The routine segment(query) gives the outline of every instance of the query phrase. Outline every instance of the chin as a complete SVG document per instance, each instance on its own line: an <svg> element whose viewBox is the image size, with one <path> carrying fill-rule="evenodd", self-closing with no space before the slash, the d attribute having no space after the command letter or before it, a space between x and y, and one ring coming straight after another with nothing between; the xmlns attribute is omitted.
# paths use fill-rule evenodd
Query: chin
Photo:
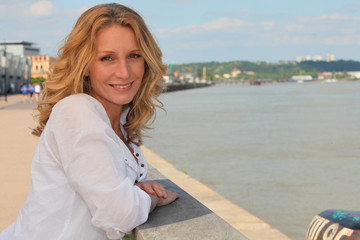
<svg viewBox="0 0 360 240"><path fill-rule="evenodd" d="M122 99L118 101L116 101L114 102L118 105L126 105L132 102L134 98L130 98L132 99Z"/></svg>

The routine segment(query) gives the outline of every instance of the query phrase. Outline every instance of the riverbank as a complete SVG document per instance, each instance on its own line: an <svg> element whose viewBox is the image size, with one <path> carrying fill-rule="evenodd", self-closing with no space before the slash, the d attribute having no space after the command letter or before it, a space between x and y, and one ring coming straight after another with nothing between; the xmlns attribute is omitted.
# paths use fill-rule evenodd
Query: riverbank
<svg viewBox="0 0 360 240"><path fill-rule="evenodd" d="M192 89L197 88L208 87L213 85L213 84L205 82L206 83L195 83L177 84L170 84L165 86L164 92L170 92L182 90Z"/></svg>
<svg viewBox="0 0 360 240"><path fill-rule="evenodd" d="M0 205L2 210L0 213L0 232L9 225L16 219L18 212L26 198L31 179L30 174L30 164L37 140L37 137L32 136L30 129L36 126L32 117L33 109L36 105L33 103L22 103L22 95L10 95L7 103L0 99L0 130L1 134L0 143L1 147L0 152L1 160L0 165ZM273 228L268 224L231 202L201 183L178 170L158 155L147 148L143 147L144 153L149 164L160 171L161 173L202 203L250 239L279 240L288 238L277 230Z"/></svg>

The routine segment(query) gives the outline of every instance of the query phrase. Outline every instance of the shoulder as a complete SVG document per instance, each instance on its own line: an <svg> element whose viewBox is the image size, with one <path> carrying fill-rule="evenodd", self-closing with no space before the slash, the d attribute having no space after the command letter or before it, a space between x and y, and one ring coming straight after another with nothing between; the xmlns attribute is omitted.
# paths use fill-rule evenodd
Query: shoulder
<svg viewBox="0 0 360 240"><path fill-rule="evenodd" d="M61 100L53 107L51 115L54 115L69 118L89 118L93 119L96 118L100 118L106 121L107 119L107 115L105 110L101 104L94 98L87 94L74 94L76 95L71 95Z"/></svg>
<svg viewBox="0 0 360 240"><path fill-rule="evenodd" d="M85 109L90 109L95 108L96 110L101 111L102 105L94 98L87 94L74 94L76 95L71 95L64 98L55 104L53 110L61 109L62 110L70 109L73 110L78 109L76 110Z"/></svg>

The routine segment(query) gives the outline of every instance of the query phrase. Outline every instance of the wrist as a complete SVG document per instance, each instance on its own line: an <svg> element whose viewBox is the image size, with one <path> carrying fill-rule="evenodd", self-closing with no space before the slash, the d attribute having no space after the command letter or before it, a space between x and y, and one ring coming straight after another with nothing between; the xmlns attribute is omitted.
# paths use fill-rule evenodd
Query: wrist
<svg viewBox="0 0 360 240"><path fill-rule="evenodd" d="M151 202L150 212L152 212L158 204L159 202L159 198L155 195L157 194L150 195L152 194L147 194L150 196Z"/></svg>

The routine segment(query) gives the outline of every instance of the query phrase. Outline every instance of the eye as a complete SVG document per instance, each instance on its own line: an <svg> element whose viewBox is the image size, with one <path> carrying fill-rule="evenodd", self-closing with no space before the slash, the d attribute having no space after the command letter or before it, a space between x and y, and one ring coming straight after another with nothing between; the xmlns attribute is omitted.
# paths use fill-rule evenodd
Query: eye
<svg viewBox="0 0 360 240"><path fill-rule="evenodd" d="M129 58L136 59L143 57L139 54L133 53L131 54L130 54Z"/></svg>
<svg viewBox="0 0 360 240"><path fill-rule="evenodd" d="M100 59L102 61L110 61L114 59L110 56L105 56Z"/></svg>

